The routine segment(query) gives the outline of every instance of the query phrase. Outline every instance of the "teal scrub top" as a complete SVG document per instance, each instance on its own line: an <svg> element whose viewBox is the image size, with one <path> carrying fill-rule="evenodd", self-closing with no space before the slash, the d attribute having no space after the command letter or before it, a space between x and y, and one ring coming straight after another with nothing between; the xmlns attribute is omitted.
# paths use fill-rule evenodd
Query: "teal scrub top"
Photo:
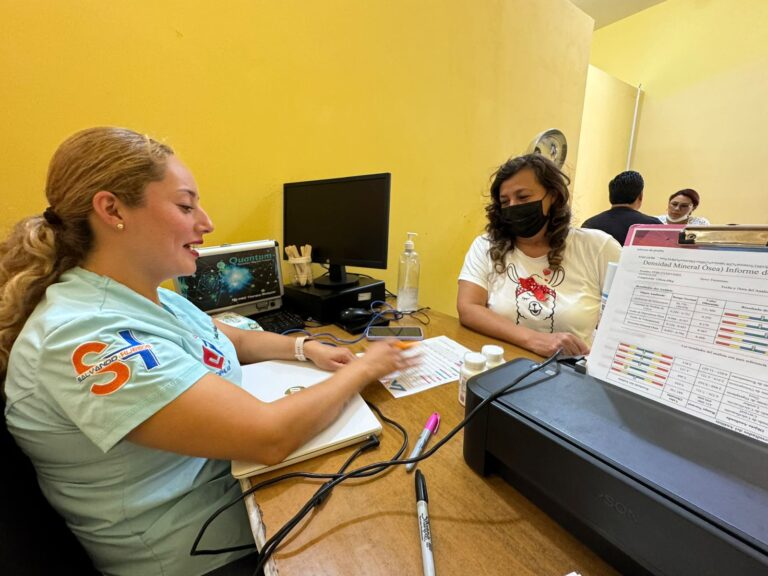
<svg viewBox="0 0 768 576"><path fill-rule="evenodd" d="M76 267L62 275L59 282L51 285L23 328L12 349L6 379L6 422L17 443L34 463L43 492L87 550L97 568L105 574L183 576L198 575L229 562L249 551L212 556L188 556L193 540L211 513L240 494L238 483L230 476L230 462L191 457L140 446L124 439L127 434L211 371L240 386L241 372L234 347L208 316L176 293L159 288L160 306L109 278ZM210 526L200 547L217 548L254 543L243 504L233 506Z"/></svg>

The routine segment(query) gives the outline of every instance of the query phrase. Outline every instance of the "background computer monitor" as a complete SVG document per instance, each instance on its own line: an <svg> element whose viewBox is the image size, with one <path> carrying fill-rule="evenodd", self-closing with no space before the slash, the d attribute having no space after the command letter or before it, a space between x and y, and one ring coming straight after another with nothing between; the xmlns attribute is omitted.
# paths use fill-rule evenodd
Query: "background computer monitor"
<svg viewBox="0 0 768 576"><path fill-rule="evenodd" d="M305 244L312 245L312 262L329 264L329 274L315 280L315 285L326 288L340 288L358 283L358 276L346 273L345 265L370 268L387 269L391 173L382 173L349 177L289 183L284 183L283 246L295 245L298 249Z"/></svg>

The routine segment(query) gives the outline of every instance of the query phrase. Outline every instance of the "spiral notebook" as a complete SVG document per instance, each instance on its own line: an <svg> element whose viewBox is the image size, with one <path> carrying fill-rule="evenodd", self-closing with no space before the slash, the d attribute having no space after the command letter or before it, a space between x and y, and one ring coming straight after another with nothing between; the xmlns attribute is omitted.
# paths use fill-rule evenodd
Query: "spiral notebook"
<svg viewBox="0 0 768 576"><path fill-rule="evenodd" d="M358 393L348 403L335 422L295 451L281 463L270 466L259 463L232 461L232 475L236 478L243 478L260 474L288 466L328 452L348 446L365 440L372 435L380 435L382 428L380 422ZM242 388L265 402L271 402L327 379L332 373L321 370L306 362L290 361L268 361L243 366Z"/></svg>

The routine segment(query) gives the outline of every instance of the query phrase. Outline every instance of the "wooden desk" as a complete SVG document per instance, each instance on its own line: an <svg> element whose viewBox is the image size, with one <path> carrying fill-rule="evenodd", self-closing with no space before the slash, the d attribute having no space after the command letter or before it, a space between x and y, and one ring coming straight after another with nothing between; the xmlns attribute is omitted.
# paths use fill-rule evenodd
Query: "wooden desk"
<svg viewBox="0 0 768 576"><path fill-rule="evenodd" d="M427 480L436 572L440 575L562 576L574 570L583 576L616 575L615 571L498 476L480 477L463 462L463 430L431 457L418 464ZM336 487L321 509L314 511L285 541L275 556L281 576L305 575L417 575L422 573L420 546L417 529L414 475L397 466L372 479L347 481ZM363 396L407 429L410 437L409 452L430 414L437 409L443 420L428 448L464 418L464 407L457 402L458 384L454 382L397 400L377 382L368 387ZM291 480L258 491L255 496L263 512L268 536L281 527L309 499L321 482ZM522 356L537 358L530 353L462 328L456 318L430 311L431 323L425 327L425 337L445 335L477 352L484 343L502 344L507 360ZM290 471L336 472L353 450L348 448L266 475L255 477L258 481ZM385 425L379 449L361 456L352 467L391 458L402 442L399 432ZM363 343L352 348L363 349Z"/></svg>

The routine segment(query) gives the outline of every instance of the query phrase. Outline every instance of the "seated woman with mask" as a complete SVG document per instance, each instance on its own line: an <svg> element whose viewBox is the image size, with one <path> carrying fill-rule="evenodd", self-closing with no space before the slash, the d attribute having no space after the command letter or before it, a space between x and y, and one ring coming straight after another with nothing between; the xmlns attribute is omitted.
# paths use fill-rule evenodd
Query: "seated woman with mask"
<svg viewBox="0 0 768 576"><path fill-rule="evenodd" d="M710 221L706 218L692 215L698 206L700 201L700 196L694 189L684 189L672 194L669 198L667 213L658 217L662 224L684 224L694 226L706 226L710 225Z"/></svg>
<svg viewBox="0 0 768 576"><path fill-rule="evenodd" d="M610 235L598 230L571 227L571 211L569 203L568 178L554 163L540 155L532 154L507 160L495 173L491 187L491 201L486 207L487 218L486 234L476 238L469 250L459 277L458 312L461 323L474 330L511 343L546 357L561 348L565 355L580 355L589 352L589 342L599 319L601 291L608 264L619 260L621 247Z"/></svg>

